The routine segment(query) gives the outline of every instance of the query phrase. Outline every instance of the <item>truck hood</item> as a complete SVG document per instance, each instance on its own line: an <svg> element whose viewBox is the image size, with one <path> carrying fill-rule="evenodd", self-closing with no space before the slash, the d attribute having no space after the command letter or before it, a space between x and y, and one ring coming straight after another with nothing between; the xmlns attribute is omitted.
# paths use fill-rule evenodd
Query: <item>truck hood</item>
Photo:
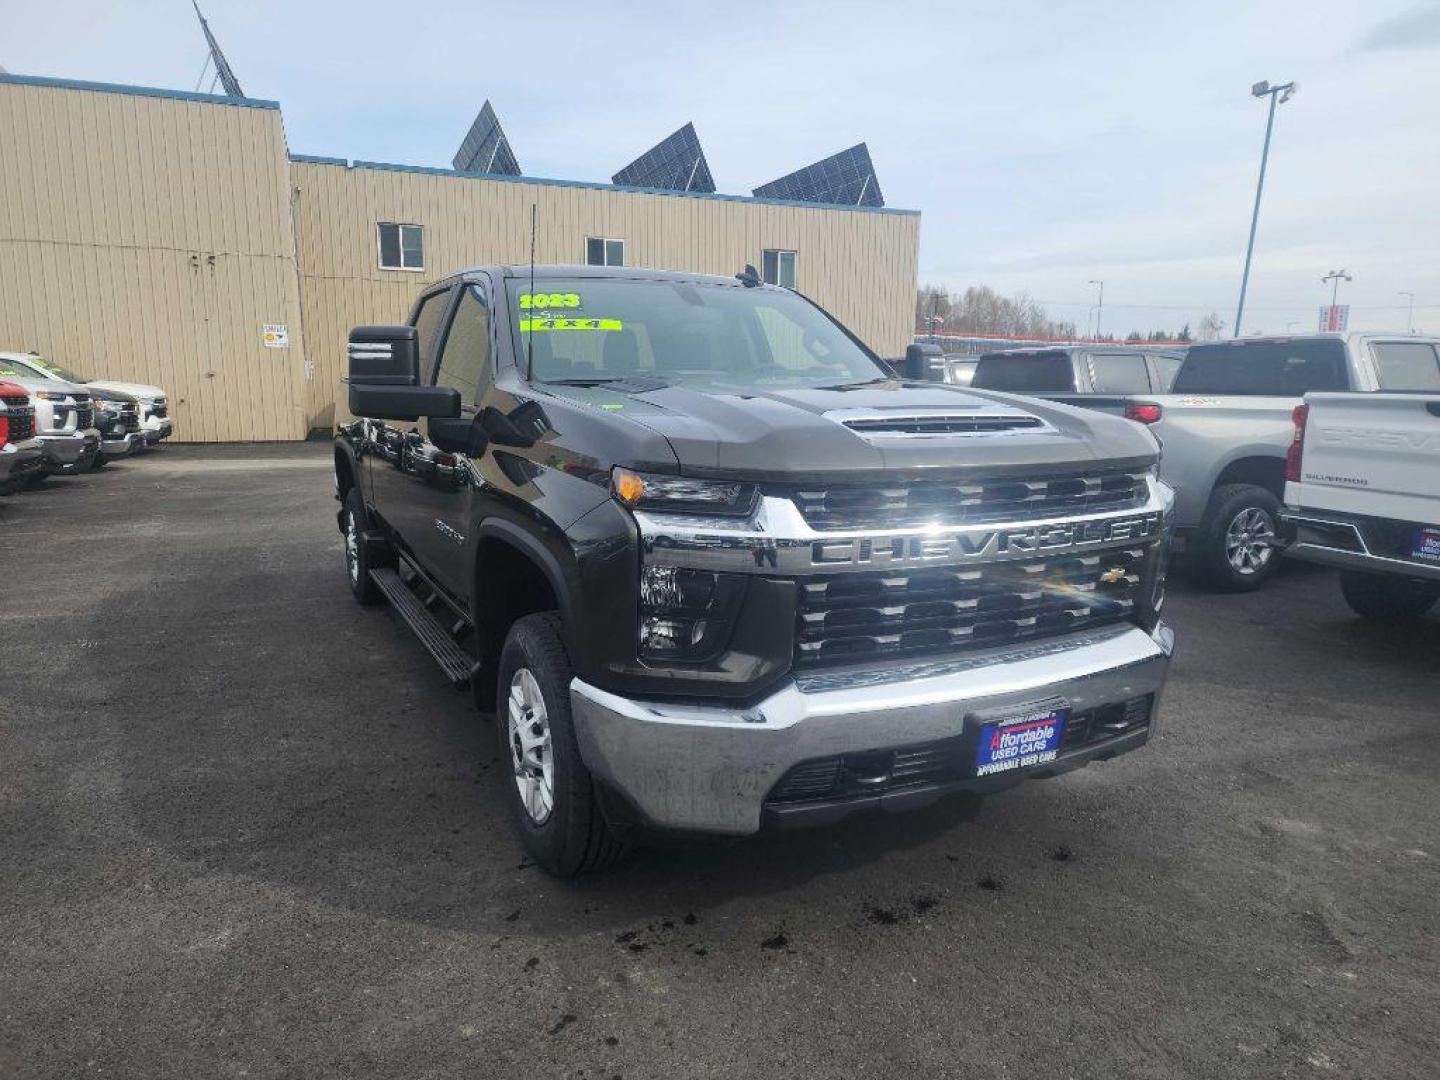
<svg viewBox="0 0 1440 1080"><path fill-rule="evenodd" d="M988 473L1103 462L1150 463L1158 457L1158 444L1140 425L1096 412L1005 394L898 380L851 388L734 388L612 384L579 391L575 397L596 395L595 405L615 411L667 439L682 472L703 475L792 480L846 477ZM994 429L974 432L933 430L971 426Z"/></svg>
<svg viewBox="0 0 1440 1080"><path fill-rule="evenodd" d="M87 387L59 380L46 378L20 377L9 373L0 375L0 381L21 385L32 398L40 392L68 394L84 398L92 397Z"/></svg>
<svg viewBox="0 0 1440 1080"><path fill-rule="evenodd" d="M85 385L101 389L115 391L141 399L148 399L163 398L167 396L162 388L157 386L107 380L92 380Z"/></svg>

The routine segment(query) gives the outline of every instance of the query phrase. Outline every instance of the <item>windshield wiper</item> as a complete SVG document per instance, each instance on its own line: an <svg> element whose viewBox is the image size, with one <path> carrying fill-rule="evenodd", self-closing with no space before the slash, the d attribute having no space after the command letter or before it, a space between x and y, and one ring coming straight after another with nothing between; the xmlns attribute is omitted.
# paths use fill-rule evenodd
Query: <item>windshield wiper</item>
<svg viewBox="0 0 1440 1080"><path fill-rule="evenodd" d="M886 382L894 381L895 376L880 376L872 379L829 385L818 387L819 389L832 390L842 390L858 388Z"/></svg>

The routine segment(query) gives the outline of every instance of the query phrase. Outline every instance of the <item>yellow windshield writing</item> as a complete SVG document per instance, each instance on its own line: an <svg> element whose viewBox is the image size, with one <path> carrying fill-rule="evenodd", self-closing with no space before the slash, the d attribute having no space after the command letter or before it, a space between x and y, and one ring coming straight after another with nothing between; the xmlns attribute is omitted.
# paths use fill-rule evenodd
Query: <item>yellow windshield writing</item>
<svg viewBox="0 0 1440 1080"><path fill-rule="evenodd" d="M620 319L597 318L537 318L535 319L521 319L520 324L520 331L524 333L532 331L540 332L561 331L618 331L623 329L623 323Z"/></svg>
<svg viewBox="0 0 1440 1080"><path fill-rule="evenodd" d="M526 293L519 296L519 306L521 310L540 310L573 309L581 306L581 300L579 294L573 293Z"/></svg>

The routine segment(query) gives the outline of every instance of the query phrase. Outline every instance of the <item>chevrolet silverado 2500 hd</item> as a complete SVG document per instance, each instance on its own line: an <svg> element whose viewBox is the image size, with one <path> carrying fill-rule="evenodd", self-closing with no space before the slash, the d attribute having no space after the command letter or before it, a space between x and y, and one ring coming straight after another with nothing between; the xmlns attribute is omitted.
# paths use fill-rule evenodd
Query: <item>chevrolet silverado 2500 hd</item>
<svg viewBox="0 0 1440 1080"><path fill-rule="evenodd" d="M493 267L468 270L426 289L404 327L357 327L350 336L349 407L355 418L337 431L334 472L349 585L362 604L388 600L454 680L495 713L513 815L528 852L551 873L570 874L607 863L635 829L742 835L773 827L830 821L858 810L913 807L953 791L985 792L1139 748L1150 738L1174 637L1160 620L1171 496L1155 474L1157 444L1144 428L1100 413L898 378L839 323L796 292L763 284L750 269L735 278L598 267Z"/></svg>
<svg viewBox="0 0 1440 1080"><path fill-rule="evenodd" d="M1356 613L1374 620L1416 618L1440 601L1440 350L1430 343L1416 342L1412 351L1417 365L1428 364L1425 376L1412 384L1432 387L1431 393L1311 394L1295 412L1295 437L1289 460L1283 523L1294 533L1291 556L1340 567L1342 596Z"/></svg>

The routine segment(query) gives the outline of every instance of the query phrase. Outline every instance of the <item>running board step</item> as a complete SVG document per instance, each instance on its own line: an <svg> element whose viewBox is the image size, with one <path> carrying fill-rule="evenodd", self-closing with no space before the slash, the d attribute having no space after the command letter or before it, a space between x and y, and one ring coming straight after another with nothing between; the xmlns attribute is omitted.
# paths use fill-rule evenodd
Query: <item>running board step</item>
<svg viewBox="0 0 1440 1080"><path fill-rule="evenodd" d="M416 635L456 688L468 687L477 665L467 651L452 638L443 624L427 609L425 604L404 582L395 569L379 568L370 570L370 576L381 592L386 596L394 610Z"/></svg>

